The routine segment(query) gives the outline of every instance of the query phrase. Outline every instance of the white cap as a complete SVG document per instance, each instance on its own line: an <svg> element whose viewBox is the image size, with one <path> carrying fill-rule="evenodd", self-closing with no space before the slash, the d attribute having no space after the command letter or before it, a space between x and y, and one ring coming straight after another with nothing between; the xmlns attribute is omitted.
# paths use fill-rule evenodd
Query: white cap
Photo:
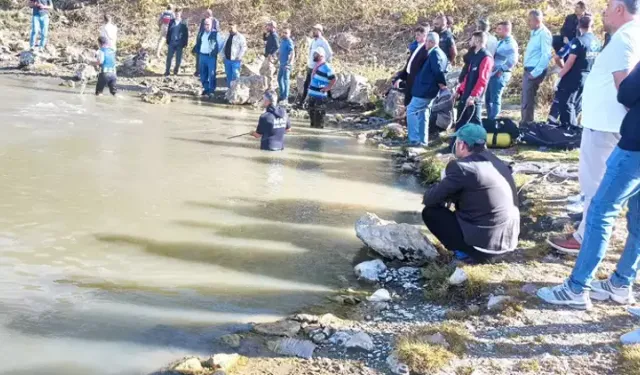
<svg viewBox="0 0 640 375"><path fill-rule="evenodd" d="M316 29L322 32L323 30L323 26L321 24L317 24L313 26L313 29Z"/></svg>
<svg viewBox="0 0 640 375"><path fill-rule="evenodd" d="M316 54L320 55L324 57L326 56L326 52L324 48L322 47L318 47L314 50L314 54Z"/></svg>

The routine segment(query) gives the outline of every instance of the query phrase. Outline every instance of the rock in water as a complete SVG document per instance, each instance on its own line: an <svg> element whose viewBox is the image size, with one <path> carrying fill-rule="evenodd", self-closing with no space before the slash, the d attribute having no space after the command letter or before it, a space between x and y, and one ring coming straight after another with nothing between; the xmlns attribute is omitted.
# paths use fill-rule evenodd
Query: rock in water
<svg viewBox="0 0 640 375"><path fill-rule="evenodd" d="M456 269L453 273L449 278L448 283L455 286L463 284L464 282L468 280L468 276L463 269L459 268L456 268Z"/></svg>
<svg viewBox="0 0 640 375"><path fill-rule="evenodd" d="M189 375L193 375L200 374L204 369L199 358L195 357L190 358L186 358L180 361L173 366L172 370L181 374Z"/></svg>
<svg viewBox="0 0 640 375"><path fill-rule="evenodd" d="M171 95L164 91L154 86L152 86L144 90L146 91L141 94L141 98L143 102L151 104L169 104L171 101Z"/></svg>
<svg viewBox="0 0 640 375"><path fill-rule="evenodd" d="M369 301L372 302L388 302L392 300L390 293L385 289L379 289L366 299Z"/></svg>
<svg viewBox="0 0 640 375"><path fill-rule="evenodd" d="M394 118L398 118L405 115L406 109L404 103L404 95L401 91L397 90L391 90L386 96L383 103L384 110L386 114Z"/></svg>
<svg viewBox="0 0 640 375"><path fill-rule="evenodd" d="M283 336L292 337L296 335L299 331L301 327L299 322L291 320L282 320L277 322L269 323L265 323L257 324L253 326L253 330L257 333L265 335L276 336Z"/></svg>
<svg viewBox="0 0 640 375"><path fill-rule="evenodd" d="M308 340L302 340L289 338L285 338L272 342L268 343L269 349L276 353L283 355L294 356L306 359L311 359L316 346L315 344Z"/></svg>
<svg viewBox="0 0 640 375"><path fill-rule="evenodd" d="M366 78L362 76L353 74L351 80L347 101L354 104L365 105L371 102L370 98L373 94L373 90L371 86Z"/></svg>
<svg viewBox="0 0 640 375"><path fill-rule="evenodd" d="M357 237L363 241L366 245L384 257L392 259L406 260L417 263L423 263L438 256L438 252L418 227L407 224L398 224L393 221L386 221L381 219L376 215L371 213L367 213L356 222L355 227Z"/></svg>
<svg viewBox="0 0 640 375"><path fill-rule="evenodd" d="M98 73L94 67L90 65L86 64L80 64L77 69L75 73L74 78L81 81L89 81L97 78Z"/></svg>
<svg viewBox="0 0 640 375"><path fill-rule="evenodd" d="M357 277L360 279L370 282L377 282L381 274L387 270L387 268L383 261L379 259L363 262L355 266L354 270Z"/></svg>
<svg viewBox="0 0 640 375"><path fill-rule="evenodd" d="M350 337L345 344L346 349L359 349L367 351L371 351L374 349L374 345L373 341L369 335L363 332L358 332Z"/></svg>
<svg viewBox="0 0 640 375"><path fill-rule="evenodd" d="M19 67L24 69L29 67L35 64L37 59L37 57L34 52L30 51L24 51L19 53Z"/></svg>
<svg viewBox="0 0 640 375"><path fill-rule="evenodd" d="M240 77L234 81L225 94L225 99L231 104L239 105L246 104L255 104L261 101L263 97L265 89L266 89L264 79L261 75L253 75L246 77Z"/></svg>
<svg viewBox="0 0 640 375"><path fill-rule="evenodd" d="M341 48L345 50L350 50L354 47L361 42L361 39L348 32L344 32L336 35L335 40L336 44Z"/></svg>
<svg viewBox="0 0 640 375"><path fill-rule="evenodd" d="M350 91L352 80L352 75L348 73L337 73L336 76L336 82L331 90L332 100L344 100L348 99Z"/></svg>

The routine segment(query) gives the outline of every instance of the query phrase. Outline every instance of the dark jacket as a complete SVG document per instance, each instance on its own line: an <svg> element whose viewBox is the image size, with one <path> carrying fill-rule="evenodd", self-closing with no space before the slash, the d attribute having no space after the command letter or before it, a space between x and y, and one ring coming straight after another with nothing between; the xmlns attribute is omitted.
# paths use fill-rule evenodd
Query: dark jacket
<svg viewBox="0 0 640 375"><path fill-rule="evenodd" d="M290 120L285 110L281 107L276 107L271 104L260 117L258 126L256 132L261 135L261 150L278 151L284 149L284 138L287 129L290 129Z"/></svg>
<svg viewBox="0 0 640 375"><path fill-rule="evenodd" d="M448 202L453 202L456 209L455 213L462 230L464 237L465 243L496 253L510 251L516 248L520 229L520 217L517 194L514 180L509 167L489 151L485 150L481 152L470 155L463 159L451 161L446 168L446 177L425 193L423 202L426 207L439 207Z"/></svg>
<svg viewBox="0 0 640 375"><path fill-rule="evenodd" d="M264 57L274 55L278 52L279 46L279 40L278 35L275 31L273 32L266 33L262 36L265 42L265 48Z"/></svg>
<svg viewBox="0 0 640 375"><path fill-rule="evenodd" d="M214 18L213 17L212 28L213 30L220 31L220 23L218 19ZM198 34L199 35L201 35L204 31L204 25L206 18L204 19L202 19L199 27Z"/></svg>
<svg viewBox="0 0 640 375"><path fill-rule="evenodd" d="M461 96L461 100L466 101L470 96L479 97L485 92L493 67L493 59L484 48L483 48L469 56L467 67L464 78L458 90Z"/></svg>
<svg viewBox="0 0 640 375"><path fill-rule="evenodd" d="M571 14L566 17L561 30L561 35L563 38L566 37L571 41L571 40L580 35L579 30L579 17L575 14Z"/></svg>
<svg viewBox="0 0 640 375"><path fill-rule="evenodd" d="M405 90L405 94L411 94L413 85L424 64L428 57L428 51L422 46L411 63L410 74L406 72L407 66L413 54L413 50L410 54L402 70L397 73L395 77L396 81L398 78L406 83Z"/></svg>
<svg viewBox="0 0 640 375"><path fill-rule="evenodd" d="M620 132L621 136L618 146L623 149L629 151L640 151L640 89L640 64L639 62L627 77L620 85L618 92L618 101L623 105L629 109L629 110L622 123Z"/></svg>
<svg viewBox="0 0 640 375"><path fill-rule="evenodd" d="M447 55L438 47L434 47L428 54L427 59L423 65L412 87L412 96L425 99L428 98L435 98L440 90L439 85L440 84L446 85L446 81L445 72L447 71L448 63Z"/></svg>
<svg viewBox="0 0 640 375"><path fill-rule="evenodd" d="M186 47L188 43L188 28L186 22L182 19L180 23L176 28L175 23L175 19L170 21L168 28L166 40L168 45L175 45L182 48ZM175 33L179 33L176 37ZM174 44L171 42L174 41ZM177 43L175 42L177 39Z"/></svg>
<svg viewBox="0 0 640 375"><path fill-rule="evenodd" d="M217 31L211 31L208 40L211 41L215 41L216 43L216 47L211 51L210 56L215 57L217 57L217 55L223 46L220 45ZM202 34L204 33L199 33L197 38L196 43L193 49L194 54L199 54L202 40Z"/></svg>

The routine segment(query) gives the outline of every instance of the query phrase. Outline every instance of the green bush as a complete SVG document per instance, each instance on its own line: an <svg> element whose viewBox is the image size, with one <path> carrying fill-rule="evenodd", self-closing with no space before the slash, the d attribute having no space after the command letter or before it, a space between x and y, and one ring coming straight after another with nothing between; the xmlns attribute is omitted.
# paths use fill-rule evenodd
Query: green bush
<svg viewBox="0 0 640 375"><path fill-rule="evenodd" d="M420 164L420 176L422 180L423 184L428 185L436 183L440 181L442 172L445 168L445 164L441 160L434 156L432 157L428 157L422 160Z"/></svg>

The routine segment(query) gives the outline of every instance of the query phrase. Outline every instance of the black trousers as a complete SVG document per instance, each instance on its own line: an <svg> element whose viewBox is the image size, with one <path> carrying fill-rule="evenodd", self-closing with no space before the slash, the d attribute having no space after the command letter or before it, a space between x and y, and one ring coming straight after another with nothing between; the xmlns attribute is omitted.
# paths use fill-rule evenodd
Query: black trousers
<svg viewBox="0 0 640 375"><path fill-rule="evenodd" d="M319 98L311 96L309 98L309 104L308 111L311 123L311 128L324 128L324 121L326 113L326 106L327 98Z"/></svg>
<svg viewBox="0 0 640 375"><path fill-rule="evenodd" d="M554 100L551 108L549 117L557 119L558 123L563 126L578 126L578 117L581 112L581 107L583 87L581 84L580 86L571 88L559 87L554 96Z"/></svg>
<svg viewBox="0 0 640 375"><path fill-rule="evenodd" d="M98 79L96 87L96 95L99 95L103 93L105 87L108 86L109 90L112 95L116 95L116 85L117 77L115 73L101 73L98 75Z"/></svg>
<svg viewBox="0 0 640 375"><path fill-rule="evenodd" d="M478 262L483 262L490 258L490 254L484 253L477 250L472 246L465 243L463 233L455 214L445 207L439 207L437 208L425 208L422 212L422 217L425 224L429 230L448 250L452 251L457 250L465 253Z"/></svg>
<svg viewBox="0 0 640 375"><path fill-rule="evenodd" d="M303 94L300 100L300 104L301 106L304 102L308 94L308 90L311 80L311 75L313 70L309 68L307 68L307 74L304 82L303 93Z"/></svg>

